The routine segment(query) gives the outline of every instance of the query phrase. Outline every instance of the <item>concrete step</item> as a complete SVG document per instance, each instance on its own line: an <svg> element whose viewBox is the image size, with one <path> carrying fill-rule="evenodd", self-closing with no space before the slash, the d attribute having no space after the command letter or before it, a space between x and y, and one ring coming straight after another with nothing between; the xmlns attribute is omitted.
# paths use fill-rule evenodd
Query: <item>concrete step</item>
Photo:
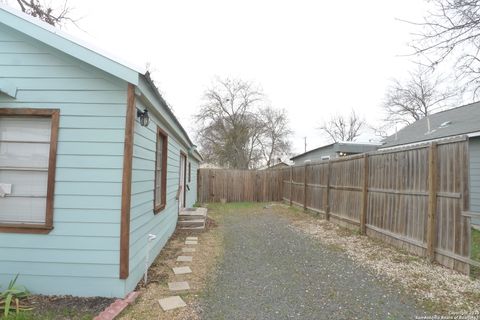
<svg viewBox="0 0 480 320"><path fill-rule="evenodd" d="M182 228L187 227L204 227L205 225L205 220L201 219L197 219L199 220L183 221L178 221L179 228L180 227Z"/></svg>
<svg viewBox="0 0 480 320"><path fill-rule="evenodd" d="M195 223L199 223L203 224L205 221L205 219L196 219L192 220L188 220L178 221L179 224L186 224Z"/></svg>
<svg viewBox="0 0 480 320"><path fill-rule="evenodd" d="M204 216L193 215L191 216L179 216L178 219L180 221L185 221L200 220L204 220L207 218Z"/></svg>
<svg viewBox="0 0 480 320"><path fill-rule="evenodd" d="M206 217L207 215L207 209L205 208L184 208L184 209L180 211L179 216L201 216Z"/></svg>
<svg viewBox="0 0 480 320"><path fill-rule="evenodd" d="M205 229L207 213L208 212L206 208L184 208L179 214L178 221L178 225L179 229L186 229L194 231L200 231Z"/></svg>
<svg viewBox="0 0 480 320"><path fill-rule="evenodd" d="M199 231L205 229L205 226L200 226L202 227L180 227L180 229L185 230L190 230L194 231L197 230Z"/></svg>

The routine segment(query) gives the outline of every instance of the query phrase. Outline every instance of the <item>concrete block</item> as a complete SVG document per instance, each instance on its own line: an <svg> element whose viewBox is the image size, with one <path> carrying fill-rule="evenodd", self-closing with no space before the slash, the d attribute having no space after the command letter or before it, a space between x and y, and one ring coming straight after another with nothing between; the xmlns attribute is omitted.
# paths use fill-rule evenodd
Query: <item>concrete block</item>
<svg viewBox="0 0 480 320"><path fill-rule="evenodd" d="M175 275L185 274L192 273L192 270L187 266L183 267L173 267L172 269Z"/></svg>
<svg viewBox="0 0 480 320"><path fill-rule="evenodd" d="M176 261L179 262L192 262L193 258L192 256L179 256Z"/></svg>
<svg viewBox="0 0 480 320"><path fill-rule="evenodd" d="M164 299L159 299L158 301L162 309L165 311L171 310L183 307L187 306L186 305L186 304L180 296L171 296L173 297L162 298Z"/></svg>
<svg viewBox="0 0 480 320"><path fill-rule="evenodd" d="M170 291L181 291L190 290L190 286L189 286L188 282L184 281L179 281L181 282L169 282L168 285Z"/></svg>

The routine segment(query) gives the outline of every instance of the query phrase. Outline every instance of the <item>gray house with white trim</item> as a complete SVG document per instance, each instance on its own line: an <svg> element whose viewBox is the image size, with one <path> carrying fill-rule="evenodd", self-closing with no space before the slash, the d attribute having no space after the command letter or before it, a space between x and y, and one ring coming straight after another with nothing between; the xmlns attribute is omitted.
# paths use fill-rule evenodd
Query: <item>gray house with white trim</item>
<svg viewBox="0 0 480 320"><path fill-rule="evenodd" d="M296 165L301 165L308 161L312 162L317 161L322 161L333 159L338 157L364 153L377 150L381 146L378 144L367 143L347 142L337 142L330 144L316 148L301 154L295 156L289 159Z"/></svg>

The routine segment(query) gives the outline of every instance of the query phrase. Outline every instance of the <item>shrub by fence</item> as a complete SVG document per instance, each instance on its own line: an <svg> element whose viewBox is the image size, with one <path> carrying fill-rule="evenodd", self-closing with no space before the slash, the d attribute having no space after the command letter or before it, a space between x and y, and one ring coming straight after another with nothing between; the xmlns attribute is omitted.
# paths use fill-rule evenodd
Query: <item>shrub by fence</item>
<svg viewBox="0 0 480 320"><path fill-rule="evenodd" d="M224 198L227 202L244 201L284 201L323 214L325 218L348 227L358 227L361 233L377 238L444 265L467 274L471 263L478 266L478 262L470 261L470 218L461 214L469 208L468 171L468 141L462 138L404 148L369 153L281 169L253 171L200 169L198 177L198 198L200 202L217 202Z"/></svg>

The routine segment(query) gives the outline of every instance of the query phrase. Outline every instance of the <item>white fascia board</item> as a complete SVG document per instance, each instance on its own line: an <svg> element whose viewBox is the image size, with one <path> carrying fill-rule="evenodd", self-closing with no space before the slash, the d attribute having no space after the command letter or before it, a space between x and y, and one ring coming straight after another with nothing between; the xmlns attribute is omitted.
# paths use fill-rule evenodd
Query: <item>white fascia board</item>
<svg viewBox="0 0 480 320"><path fill-rule="evenodd" d="M473 134L479 134L471 136L470 134L462 134L444 137L426 140L419 141L406 144L402 144L389 147L381 148L378 149L378 151L383 151L392 150L400 148L416 146L421 145L425 145L432 142L439 141L447 141L450 139L465 137L465 136L470 138L471 137L480 136L480 132L472 133Z"/></svg>
<svg viewBox="0 0 480 320"><path fill-rule="evenodd" d="M473 132L466 135L470 138L470 137L474 138L472 137L476 137L480 136L480 131L476 131L478 132Z"/></svg>
<svg viewBox="0 0 480 320"><path fill-rule="evenodd" d="M203 162L203 158L199 152L197 152L199 151L195 149L192 153L191 151L191 155L200 163Z"/></svg>

